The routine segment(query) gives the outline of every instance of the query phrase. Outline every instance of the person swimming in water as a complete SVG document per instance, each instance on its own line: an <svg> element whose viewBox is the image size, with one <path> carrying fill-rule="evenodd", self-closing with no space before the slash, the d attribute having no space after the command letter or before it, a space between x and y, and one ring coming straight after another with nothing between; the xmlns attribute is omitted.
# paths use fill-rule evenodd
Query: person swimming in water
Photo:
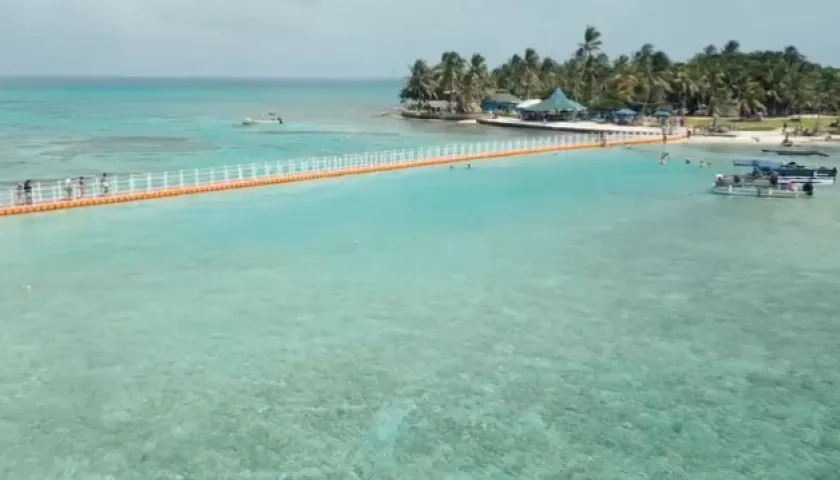
<svg viewBox="0 0 840 480"><path fill-rule="evenodd" d="M665 165L666 164L666 160L670 153L664 152L661 156L659 160L659 164L661 165Z"/></svg>

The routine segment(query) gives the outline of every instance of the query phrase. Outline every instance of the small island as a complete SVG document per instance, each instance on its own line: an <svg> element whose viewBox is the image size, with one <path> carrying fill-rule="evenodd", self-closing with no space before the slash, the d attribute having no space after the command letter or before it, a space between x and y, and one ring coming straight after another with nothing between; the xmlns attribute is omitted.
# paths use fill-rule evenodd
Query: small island
<svg viewBox="0 0 840 480"><path fill-rule="evenodd" d="M840 131L836 116L840 108L840 69L811 62L793 45L778 51L742 52L738 41L730 40L721 49L711 44L685 62L674 61L664 52L647 43L637 51L610 59L602 50L601 32L589 25L572 56L562 63L540 55L533 49L527 49L491 71L482 55L475 53L468 59L453 51L443 53L438 64L431 66L423 58L415 61L400 93L404 117L412 118L457 120L494 116L521 118L539 113L541 118L587 119L620 123L656 114L680 116L688 127L715 133L728 129L749 130L777 130L783 128L796 134L810 135ZM570 102L553 104L557 111L533 111L528 108L545 101L559 90Z"/></svg>

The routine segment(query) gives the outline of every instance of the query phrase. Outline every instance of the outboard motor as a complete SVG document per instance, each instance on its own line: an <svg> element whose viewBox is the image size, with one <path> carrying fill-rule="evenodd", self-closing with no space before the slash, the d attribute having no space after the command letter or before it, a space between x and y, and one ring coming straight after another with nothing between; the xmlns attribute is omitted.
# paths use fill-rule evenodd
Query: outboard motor
<svg viewBox="0 0 840 480"><path fill-rule="evenodd" d="M807 182L809 183L804 184L802 188L803 192L808 196L813 196L813 185L811 182Z"/></svg>

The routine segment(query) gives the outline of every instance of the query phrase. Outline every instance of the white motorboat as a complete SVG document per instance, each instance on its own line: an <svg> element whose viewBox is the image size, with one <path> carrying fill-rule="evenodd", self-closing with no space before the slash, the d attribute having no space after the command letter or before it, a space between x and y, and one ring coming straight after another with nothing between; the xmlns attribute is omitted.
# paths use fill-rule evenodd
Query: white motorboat
<svg viewBox="0 0 840 480"><path fill-rule="evenodd" d="M790 198L811 197L814 193L814 183L801 184L785 179L774 177L769 178L761 176L756 177L751 175L743 177L738 175L728 176L717 174L712 189L712 193L731 196L743 196L777 198Z"/></svg>
<svg viewBox="0 0 840 480"><path fill-rule="evenodd" d="M717 185L712 188L712 193L720 195L757 197L772 198L804 198L813 196L813 189L793 189L793 190L753 184L744 184L736 185L730 184L728 185Z"/></svg>
<svg viewBox="0 0 840 480"><path fill-rule="evenodd" d="M735 166L748 167L753 167L752 173L744 176L746 178L769 178L773 177L777 178L779 183L788 183L822 185L832 185L836 183L837 172L837 168L817 167L818 168L802 166L794 162L783 163L770 161L761 159L744 159L732 161Z"/></svg>

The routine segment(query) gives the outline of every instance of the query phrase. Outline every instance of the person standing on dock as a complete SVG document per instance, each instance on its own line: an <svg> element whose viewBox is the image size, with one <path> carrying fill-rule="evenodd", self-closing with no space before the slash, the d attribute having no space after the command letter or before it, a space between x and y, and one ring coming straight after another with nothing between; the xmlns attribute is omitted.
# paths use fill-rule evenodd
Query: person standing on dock
<svg viewBox="0 0 840 480"><path fill-rule="evenodd" d="M85 195L85 184L84 177L80 176L78 180L78 194L79 198L83 198Z"/></svg>
<svg viewBox="0 0 840 480"><path fill-rule="evenodd" d="M33 203L32 198L32 184L31 186L32 181L30 179L26 179L23 185L24 197L24 204L30 205Z"/></svg>
<svg viewBox="0 0 840 480"><path fill-rule="evenodd" d="M65 181L65 200L69 201L73 199L73 186L70 177L67 177Z"/></svg>
<svg viewBox="0 0 840 480"><path fill-rule="evenodd" d="M100 191L102 196L104 196L108 195L109 191L109 183L107 175L107 173L102 173L100 180L99 179L100 185Z"/></svg>

